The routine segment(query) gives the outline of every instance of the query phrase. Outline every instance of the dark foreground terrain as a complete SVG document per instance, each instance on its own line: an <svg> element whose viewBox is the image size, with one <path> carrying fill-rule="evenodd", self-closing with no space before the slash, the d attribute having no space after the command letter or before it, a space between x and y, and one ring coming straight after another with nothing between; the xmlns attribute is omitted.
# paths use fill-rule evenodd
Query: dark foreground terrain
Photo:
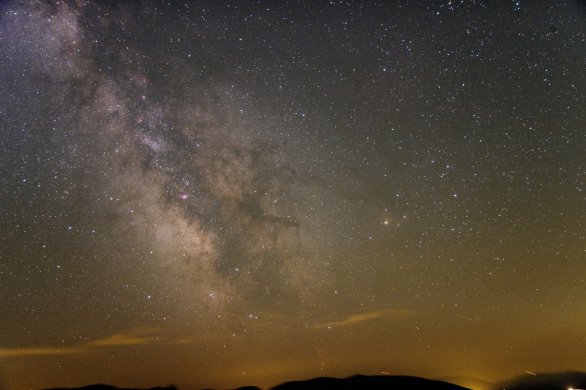
<svg viewBox="0 0 586 390"><path fill-rule="evenodd" d="M358 375L345 378L321 377L303 381L296 381L288 382L275 386L270 390L382 390L422 389L427 390L466 390L467 388L452 384L447 382L408 376L371 376ZM549 374L527 375L494 386L492 390L586 390L586 372L564 372ZM98 384L74 389L63 389L59 388L46 390L142 390L140 389L120 388L108 385ZM173 386L167 387L157 387L145 390L178 390ZM242 387L235 390L260 390L260 388L252 386Z"/></svg>
<svg viewBox="0 0 586 390"><path fill-rule="evenodd" d="M407 376L371 376L357 375L350 377L341 379L339 378L323 377L302 381L296 381L288 382L275 386L270 390L365 390L386 389L390 390L411 389L434 390L466 390L466 388L445 382ZM123 389L107 385L91 385L77 389L46 389L49 390L139 390L137 389ZM260 390L260 388L252 386L238 388L237 390ZM177 390L172 386L163 388L159 387L147 390Z"/></svg>
<svg viewBox="0 0 586 390"><path fill-rule="evenodd" d="M445 382L407 376L369 376L357 375L343 379L324 377L304 381L288 382L273 387L272 390L320 390L324 389L341 390L368 389L413 389L436 390L462 390L466 388Z"/></svg>

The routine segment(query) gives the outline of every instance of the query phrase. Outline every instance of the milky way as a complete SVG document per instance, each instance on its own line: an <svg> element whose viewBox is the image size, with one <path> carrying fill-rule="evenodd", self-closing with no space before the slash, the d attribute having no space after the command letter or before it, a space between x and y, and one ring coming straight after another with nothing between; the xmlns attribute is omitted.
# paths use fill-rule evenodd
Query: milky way
<svg viewBox="0 0 586 390"><path fill-rule="evenodd" d="M188 79L170 81L178 89L171 98L159 91L142 68L153 66L138 49L127 47L102 49L98 37L114 24L123 24L118 16L106 21L93 21L92 31L84 31L80 25L78 8L63 4L31 4L17 11L5 12L5 30L26 47L19 60L39 73L48 88L41 92L50 95L55 111L51 129L45 129L52 142L58 143L60 168L80 178L74 186L83 186L89 193L80 206L95 211L95 218L106 218L112 241L120 240L121 250L135 250L131 246L141 246L150 256L143 260L145 269L159 271L167 283L176 283L189 304L195 306L239 300L248 291L262 284L264 289L273 289L282 283L304 289L297 281L303 262L314 271L320 266L315 262L309 263L300 240L298 218L291 187L301 184L297 174L283 156L282 141L267 128L262 130L256 120L245 120L235 106L237 99L227 86L205 86ZM112 56L114 63L102 64L95 55ZM66 230L76 231L90 227L67 225ZM11 42L7 49L14 49L15 42Z"/></svg>
<svg viewBox="0 0 586 390"><path fill-rule="evenodd" d="M0 375L10 389L106 382L132 386L151 386L174 382L183 387L265 385L305 376L387 372L433 376L459 375L494 380L530 370L584 369L585 283L584 112L585 14L583 2L466 2L322 3L124 3L72 1L12 1L0 5L0 187Z"/></svg>

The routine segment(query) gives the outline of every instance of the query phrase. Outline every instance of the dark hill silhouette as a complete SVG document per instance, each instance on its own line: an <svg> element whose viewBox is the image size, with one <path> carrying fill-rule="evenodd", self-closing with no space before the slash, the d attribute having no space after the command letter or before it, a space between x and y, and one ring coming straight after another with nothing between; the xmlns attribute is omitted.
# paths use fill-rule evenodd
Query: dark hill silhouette
<svg viewBox="0 0 586 390"><path fill-rule="evenodd" d="M327 377L316 378L304 381L287 382L274 387L270 390L376 390L381 390L385 389L392 390L415 389L430 390L463 390L467 388L444 382L409 376L369 376L358 375L342 379Z"/></svg>
<svg viewBox="0 0 586 390"><path fill-rule="evenodd" d="M256 386L242 386L244 387L239 387L232 390L262 390L262 389ZM214 389L201 389L204 390L216 390Z"/></svg>
<svg viewBox="0 0 586 390"><path fill-rule="evenodd" d="M77 388L58 388L44 389L47 390L142 390L144 389L132 388L120 388L112 385L100 384L94 384L90 385ZM163 387L155 387L143 390L179 390L173 385Z"/></svg>
<svg viewBox="0 0 586 390"><path fill-rule="evenodd" d="M499 389L516 390L566 390L572 388L577 390L579 389L586 390L586 373L582 372L561 372L563 373L540 374L520 377L511 381L500 384L495 390Z"/></svg>
<svg viewBox="0 0 586 390"><path fill-rule="evenodd" d="M245 387L240 387L236 389L233 390L261 390L261 388L254 386L243 386Z"/></svg>
<svg viewBox="0 0 586 390"><path fill-rule="evenodd" d="M423 379L423 378L407 376L371 376L358 375L345 378L321 377L303 381L296 381L288 382L275 386L271 390L378 390L400 390L411 389L434 390L471 390L469 389L442 381ZM130 388L120 388L109 385L98 384L75 388L62 388L44 389L47 390L141 390ZM178 390L175 386L149 388L145 390ZM234 390L261 390L260 388L253 386L246 386Z"/></svg>

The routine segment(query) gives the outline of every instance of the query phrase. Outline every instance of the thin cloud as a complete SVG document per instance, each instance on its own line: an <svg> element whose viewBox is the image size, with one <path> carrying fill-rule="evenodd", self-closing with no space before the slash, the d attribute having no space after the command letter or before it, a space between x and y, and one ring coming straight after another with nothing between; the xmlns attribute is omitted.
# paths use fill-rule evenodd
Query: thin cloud
<svg viewBox="0 0 586 390"><path fill-rule="evenodd" d="M59 348L49 347L45 348L33 347L28 348L0 348L0 357L13 357L36 356L61 355L83 353L87 353L88 351L81 348L73 347Z"/></svg>
<svg viewBox="0 0 586 390"><path fill-rule="evenodd" d="M110 347L127 346L151 344L160 341L160 337L155 335L161 331L157 328L137 328L129 332L116 334L109 337L88 342L83 347L89 348Z"/></svg>
<svg viewBox="0 0 586 390"><path fill-rule="evenodd" d="M16 348L0 348L0 357L18 357L35 356L64 355L96 352L103 348L124 347L158 344L188 344L188 339L167 340L159 336L161 330L158 328L137 328L126 332L115 334L106 338L98 339L82 344L63 347L38 347Z"/></svg>
<svg viewBox="0 0 586 390"><path fill-rule="evenodd" d="M325 329L345 327L349 327L376 320L394 321L406 318L416 313L412 310L406 309L396 309L392 308L390 309L385 309L350 315L337 321L325 322L314 325L314 328L321 329Z"/></svg>

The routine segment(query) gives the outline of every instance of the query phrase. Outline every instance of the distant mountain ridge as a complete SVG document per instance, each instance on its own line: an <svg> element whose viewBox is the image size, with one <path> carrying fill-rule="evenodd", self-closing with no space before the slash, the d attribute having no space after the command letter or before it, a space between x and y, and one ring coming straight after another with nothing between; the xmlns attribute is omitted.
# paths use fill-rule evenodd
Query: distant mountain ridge
<svg viewBox="0 0 586 390"><path fill-rule="evenodd" d="M77 388L49 388L43 390L178 390L176 386L172 385L163 387L154 387L145 389L137 388L121 388L116 386L104 384L93 384Z"/></svg>
<svg viewBox="0 0 586 390"><path fill-rule="evenodd" d="M357 375L346 378L321 377L303 381L296 381L288 382L275 386L270 390L370 390L387 389L391 390L408 389L437 390L466 390L467 388L441 381L433 380L410 376L392 376L388 375L380 376L374 376Z"/></svg>
<svg viewBox="0 0 586 390"><path fill-rule="evenodd" d="M388 375L380 376L374 376L356 375L346 378L320 377L302 381L291 381L280 384L271 388L271 390L403 390L407 389L436 390L472 390L467 388L441 381L433 380L410 376L392 376ZM44 390L141 390L132 388L119 388L111 385L95 384L74 389L72 388L53 388ZM177 390L176 386L169 386L167 387L156 387L144 390ZM260 390L260 387L250 386L242 387L235 390Z"/></svg>
<svg viewBox="0 0 586 390"><path fill-rule="evenodd" d="M307 380L286 382L273 387L269 390L403 390L407 389L438 390L471 390L471 389L440 380L432 380L410 376L394 376L388 375L374 376L356 375L347 378L319 377ZM566 390L570 389L579 390L586 390L586 372L569 371L557 373L525 375L493 386L483 383L482 388L492 388L492 390ZM53 388L44 390L178 390L176 386L156 387L147 389L129 388L120 388L115 386L102 384L96 384L77 388ZM262 390L257 386L244 386L234 390Z"/></svg>

